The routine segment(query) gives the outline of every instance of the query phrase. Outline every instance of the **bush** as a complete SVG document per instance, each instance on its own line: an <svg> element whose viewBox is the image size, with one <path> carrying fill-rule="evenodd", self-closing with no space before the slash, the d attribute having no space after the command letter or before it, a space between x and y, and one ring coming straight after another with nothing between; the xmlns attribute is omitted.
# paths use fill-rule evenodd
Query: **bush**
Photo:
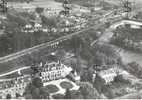
<svg viewBox="0 0 142 100"><path fill-rule="evenodd" d="M115 83L119 82L126 83L126 84L130 84L130 81L123 78L123 75L119 75L114 78L114 82L117 82Z"/></svg>
<svg viewBox="0 0 142 100"><path fill-rule="evenodd" d="M141 35L142 28L140 29L133 29L130 27L131 26L126 24L125 27L119 27L113 32L115 33L111 41L112 44L117 45L121 47L126 49L131 50L138 52L141 52L141 48L140 48L139 44L142 39L142 33Z"/></svg>
<svg viewBox="0 0 142 100"><path fill-rule="evenodd" d="M126 70L130 73L139 78L142 78L142 67L138 64L135 62L131 62L133 63L129 63L126 67Z"/></svg>

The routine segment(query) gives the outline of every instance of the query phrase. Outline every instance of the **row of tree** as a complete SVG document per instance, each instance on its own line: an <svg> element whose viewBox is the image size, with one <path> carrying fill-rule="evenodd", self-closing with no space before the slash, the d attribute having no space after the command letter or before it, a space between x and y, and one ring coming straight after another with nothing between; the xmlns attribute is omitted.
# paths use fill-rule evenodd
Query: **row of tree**
<svg viewBox="0 0 142 100"><path fill-rule="evenodd" d="M111 41L111 43L119 46L123 48L135 51L142 51L140 45L139 47L140 43L140 42L142 39L141 29L142 31L141 27L140 29L133 29L129 26L131 25L126 25L125 27L121 27L117 28L114 32L115 33Z"/></svg>
<svg viewBox="0 0 142 100"><path fill-rule="evenodd" d="M34 15L36 15L33 13L29 14L31 13L24 12L20 13L14 10L12 10L7 13L7 19L3 21L2 20L2 24L5 28L4 27L4 32L5 34L0 36L0 45L1 49L0 52L0 56L4 56L8 54L16 52L24 49L29 48L42 43L53 40L61 36L62 36L62 34L54 33L47 33L40 31L32 33L26 33L22 32L24 26L28 24L33 24L32 20L36 20ZM49 27L47 28L51 29L57 25L57 18L46 18L45 16L41 16L42 23L44 27ZM39 12L38 9L41 9L37 7L37 12Z"/></svg>

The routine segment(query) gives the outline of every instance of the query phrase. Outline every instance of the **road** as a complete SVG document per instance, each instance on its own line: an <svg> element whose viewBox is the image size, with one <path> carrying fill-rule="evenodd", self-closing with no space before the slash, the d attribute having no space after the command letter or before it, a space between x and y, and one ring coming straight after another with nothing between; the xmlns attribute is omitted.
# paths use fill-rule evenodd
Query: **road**
<svg viewBox="0 0 142 100"><path fill-rule="evenodd" d="M13 73L18 72L22 70L29 69L30 67L31 66L27 66L17 69L14 70L3 74L0 74L0 78L1 77L12 74Z"/></svg>

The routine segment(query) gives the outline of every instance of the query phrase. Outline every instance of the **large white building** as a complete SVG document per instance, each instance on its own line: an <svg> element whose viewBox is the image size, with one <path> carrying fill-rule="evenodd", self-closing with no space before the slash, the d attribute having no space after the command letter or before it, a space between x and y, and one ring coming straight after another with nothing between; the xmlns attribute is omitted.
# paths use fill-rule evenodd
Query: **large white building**
<svg viewBox="0 0 142 100"><path fill-rule="evenodd" d="M16 98L16 94L18 94L22 96L23 96L23 94L25 91L26 86L31 82L31 76L29 75L25 76L22 76L21 78L21 76L17 78L10 79L6 79L0 82L0 96L2 99L6 99L7 95L10 94L12 98ZM67 66L59 62L49 62L51 63L46 63L46 64L42 66L41 74L41 78L44 84L45 83L46 83L50 81L57 80L63 78L65 78L72 70L72 68L71 67L67 67Z"/></svg>
<svg viewBox="0 0 142 100"><path fill-rule="evenodd" d="M120 68L118 67L120 66L114 65L115 66L106 70L101 70L103 71L98 72L99 77L103 80L104 80L105 83L103 84L109 84L114 81L115 77L117 77L119 75L123 75L124 76L128 75L128 72Z"/></svg>
<svg viewBox="0 0 142 100"><path fill-rule="evenodd" d="M53 62L45 64L43 70L42 68L41 77L43 81L43 82L47 82L53 80L55 80L66 77L72 70L72 68L71 67L67 67L67 66L59 62Z"/></svg>

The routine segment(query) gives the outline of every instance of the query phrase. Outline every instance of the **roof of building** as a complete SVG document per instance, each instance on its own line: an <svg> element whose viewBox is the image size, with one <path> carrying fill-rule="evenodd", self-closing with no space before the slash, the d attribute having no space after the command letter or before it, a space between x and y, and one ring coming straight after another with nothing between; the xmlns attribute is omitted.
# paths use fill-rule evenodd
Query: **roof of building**
<svg viewBox="0 0 142 100"><path fill-rule="evenodd" d="M119 71L119 69L117 68L110 68L106 70L104 70L99 72L98 74L101 78L105 80L106 83L108 83L114 80L114 78L118 75ZM118 72L118 73L117 74L117 72Z"/></svg>

